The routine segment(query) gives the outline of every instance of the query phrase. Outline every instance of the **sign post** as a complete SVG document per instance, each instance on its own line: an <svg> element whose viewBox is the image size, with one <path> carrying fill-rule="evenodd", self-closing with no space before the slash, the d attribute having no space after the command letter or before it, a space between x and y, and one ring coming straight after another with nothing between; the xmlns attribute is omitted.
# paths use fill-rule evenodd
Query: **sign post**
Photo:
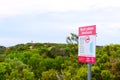
<svg viewBox="0 0 120 80"><path fill-rule="evenodd" d="M91 80L91 64L95 64L96 62L96 53L95 55L96 51L95 53L96 49L95 51L96 47L96 25L91 25L93 26L89 26L79 27L78 33L79 37L79 42L78 47L79 45L78 53L79 51L78 56L78 62L88 63L88 80Z"/></svg>
<svg viewBox="0 0 120 80"><path fill-rule="evenodd" d="M88 63L88 80L91 80L91 64Z"/></svg>

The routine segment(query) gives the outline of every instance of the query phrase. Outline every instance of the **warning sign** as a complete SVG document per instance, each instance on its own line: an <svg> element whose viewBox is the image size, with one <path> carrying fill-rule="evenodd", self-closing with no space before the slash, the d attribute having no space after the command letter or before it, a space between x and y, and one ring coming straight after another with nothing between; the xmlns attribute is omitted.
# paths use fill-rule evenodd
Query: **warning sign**
<svg viewBox="0 0 120 80"><path fill-rule="evenodd" d="M79 27L79 46L78 61L80 62L84 62L91 63L92 64L96 62L96 57L95 53L96 45L96 26L94 25L92 26Z"/></svg>

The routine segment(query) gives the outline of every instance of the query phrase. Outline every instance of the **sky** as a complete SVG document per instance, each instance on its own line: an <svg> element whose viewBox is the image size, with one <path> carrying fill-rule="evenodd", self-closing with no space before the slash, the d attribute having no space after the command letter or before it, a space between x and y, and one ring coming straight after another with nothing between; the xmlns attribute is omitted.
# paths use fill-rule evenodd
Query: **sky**
<svg viewBox="0 0 120 80"><path fill-rule="evenodd" d="M97 30L97 34L96 43L98 45L120 44L120 36L119 38L120 30L120 1L118 0L0 0L0 45L7 46L12 46L17 44L21 44L30 42L51 43L66 43L66 37L70 35L70 33L73 33L78 34L78 28L80 27L92 25L96 25Z"/></svg>

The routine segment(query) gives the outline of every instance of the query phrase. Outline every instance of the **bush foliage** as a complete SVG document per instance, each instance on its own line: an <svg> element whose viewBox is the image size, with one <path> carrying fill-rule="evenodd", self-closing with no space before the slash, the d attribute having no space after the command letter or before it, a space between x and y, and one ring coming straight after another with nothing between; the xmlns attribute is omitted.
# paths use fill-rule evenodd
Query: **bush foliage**
<svg viewBox="0 0 120 80"><path fill-rule="evenodd" d="M20 44L8 48L4 51L1 50L0 55L0 80L87 80L87 64L85 63L78 63L77 59L78 55L78 45L76 44L62 44L44 43L28 43L26 44ZM120 45L116 44L117 45L110 44L112 45L108 45L101 47L97 47L96 52L96 56L97 60L96 64L93 64L92 67L92 80L119 80L120 78Z"/></svg>

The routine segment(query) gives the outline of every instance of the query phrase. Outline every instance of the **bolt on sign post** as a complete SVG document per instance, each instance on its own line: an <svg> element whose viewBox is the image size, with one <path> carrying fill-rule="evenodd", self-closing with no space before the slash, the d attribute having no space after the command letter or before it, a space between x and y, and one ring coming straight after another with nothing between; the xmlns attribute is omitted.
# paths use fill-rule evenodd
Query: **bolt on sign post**
<svg viewBox="0 0 120 80"><path fill-rule="evenodd" d="M96 25L92 25L90 26L79 27L78 33L79 37L79 42L78 47L79 45L78 54L78 62L88 63L88 80L91 80L91 64L95 64L96 62L96 53L95 55L96 51L95 48L96 50Z"/></svg>

